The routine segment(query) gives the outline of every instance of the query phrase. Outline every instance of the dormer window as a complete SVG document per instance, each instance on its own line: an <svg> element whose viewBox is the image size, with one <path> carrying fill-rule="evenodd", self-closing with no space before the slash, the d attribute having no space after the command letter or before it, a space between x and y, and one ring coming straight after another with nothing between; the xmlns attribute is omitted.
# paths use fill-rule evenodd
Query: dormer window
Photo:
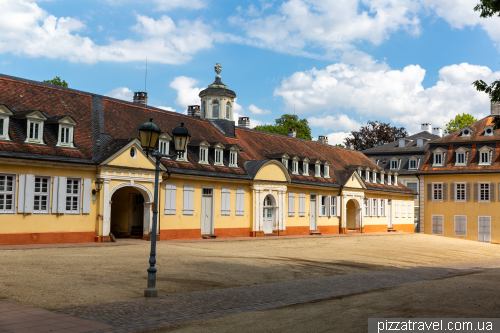
<svg viewBox="0 0 500 333"><path fill-rule="evenodd" d="M491 165L492 160L492 156L493 150L491 147L485 146L479 149L479 165Z"/></svg>
<svg viewBox="0 0 500 333"><path fill-rule="evenodd" d="M237 156L238 152L236 151L230 151L230 165L228 166L233 167L238 167L237 160Z"/></svg>
<svg viewBox="0 0 500 333"><path fill-rule="evenodd" d="M163 154L168 155L169 153L169 141L160 139L159 142L159 151Z"/></svg>
<svg viewBox="0 0 500 333"><path fill-rule="evenodd" d="M456 150L456 159L455 166L466 166L467 160L468 151L466 148L462 147L461 147Z"/></svg>
<svg viewBox="0 0 500 333"><path fill-rule="evenodd" d="M321 166L317 164L315 166L315 177L321 177Z"/></svg>
<svg viewBox="0 0 500 333"><path fill-rule="evenodd" d="M396 159L392 159L390 163L390 168L391 170L395 170L399 169L399 161Z"/></svg>
<svg viewBox="0 0 500 333"><path fill-rule="evenodd" d="M418 138L417 141L417 146L419 146L419 147L424 145L424 139L422 138Z"/></svg>
<svg viewBox="0 0 500 333"><path fill-rule="evenodd" d="M187 159L187 151L185 151L180 154L180 155L177 159L177 161L185 162L189 161Z"/></svg>
<svg viewBox="0 0 500 333"><path fill-rule="evenodd" d="M493 127L489 126L485 128L485 130L484 135L487 136L493 136Z"/></svg>
<svg viewBox="0 0 500 333"><path fill-rule="evenodd" d="M199 158L199 163L202 164L208 164L208 148L206 147L201 147L200 145Z"/></svg>
<svg viewBox="0 0 500 333"><path fill-rule="evenodd" d="M417 168L417 159L415 158L411 159L409 161L409 169L412 170L418 169Z"/></svg>
<svg viewBox="0 0 500 333"><path fill-rule="evenodd" d="M388 174L387 179L387 184L390 185L391 185L391 183L392 175L390 174Z"/></svg>
<svg viewBox="0 0 500 333"><path fill-rule="evenodd" d="M406 140L404 139L399 139L399 145L397 146L401 147L405 147L406 143Z"/></svg>
<svg viewBox="0 0 500 333"><path fill-rule="evenodd" d="M215 149L215 165L223 166L223 150L221 149Z"/></svg>
<svg viewBox="0 0 500 333"><path fill-rule="evenodd" d="M9 124L10 118L13 114L6 106L2 105L0 105L0 140L10 140L9 135Z"/></svg>
<svg viewBox="0 0 500 333"><path fill-rule="evenodd" d="M374 170L372 174L372 182L375 183L377 182L377 174L375 170Z"/></svg>
<svg viewBox="0 0 500 333"><path fill-rule="evenodd" d="M439 166L443 165L443 153L434 153L434 163L432 164Z"/></svg>
<svg viewBox="0 0 500 333"><path fill-rule="evenodd" d="M309 176L309 166L308 162L303 162L303 175L305 176Z"/></svg>
<svg viewBox="0 0 500 333"><path fill-rule="evenodd" d="M292 174L298 174L298 161L293 161L292 164Z"/></svg>
<svg viewBox="0 0 500 333"><path fill-rule="evenodd" d="M41 121L36 121L28 119L28 127L27 140L25 141L32 143L43 143L43 122Z"/></svg>
<svg viewBox="0 0 500 333"><path fill-rule="evenodd" d="M384 184L384 178L385 174L384 173L380 173L380 183L383 184Z"/></svg>
<svg viewBox="0 0 500 333"><path fill-rule="evenodd" d="M329 170L329 165L324 165L324 178L330 178L329 172L330 168Z"/></svg>
<svg viewBox="0 0 500 333"><path fill-rule="evenodd" d="M466 128L462 130L462 136L465 137L470 137L471 135L471 130L468 128Z"/></svg>
<svg viewBox="0 0 500 333"><path fill-rule="evenodd" d="M288 159L283 158L282 160L282 164L284 165L287 170L288 170Z"/></svg>
<svg viewBox="0 0 500 333"><path fill-rule="evenodd" d="M398 186L398 176L396 175L394 175L394 185L397 186Z"/></svg>
<svg viewBox="0 0 500 333"><path fill-rule="evenodd" d="M366 182L370 182L370 174L369 170L366 170L365 173L365 180Z"/></svg>

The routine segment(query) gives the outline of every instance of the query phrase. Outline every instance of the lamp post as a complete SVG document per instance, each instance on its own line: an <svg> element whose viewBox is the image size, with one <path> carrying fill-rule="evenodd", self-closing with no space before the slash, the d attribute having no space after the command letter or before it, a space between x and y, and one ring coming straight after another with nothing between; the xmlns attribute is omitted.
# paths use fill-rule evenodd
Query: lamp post
<svg viewBox="0 0 500 333"><path fill-rule="evenodd" d="M153 123L153 118L151 117L149 122L145 122L138 127L141 141L141 146L147 156L151 155L156 159L154 195L152 232L151 241L151 249L149 262L151 266L147 269L148 273L148 280L147 287L144 292L144 297L156 297L158 294L156 287L156 273L157 269L155 268L156 260L156 241L157 227L158 205L158 190L160 163L161 158L164 157L174 158L181 155L186 150L190 135L188 130L184 126L184 122L181 122L181 126L175 128L172 133L173 134L175 154L167 155L155 149L161 130L158 125Z"/></svg>

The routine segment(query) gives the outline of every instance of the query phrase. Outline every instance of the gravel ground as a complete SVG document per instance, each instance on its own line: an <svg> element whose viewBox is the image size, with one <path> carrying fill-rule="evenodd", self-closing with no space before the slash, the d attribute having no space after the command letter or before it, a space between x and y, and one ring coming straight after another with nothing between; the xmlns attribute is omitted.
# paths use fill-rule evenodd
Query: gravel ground
<svg viewBox="0 0 500 333"><path fill-rule="evenodd" d="M421 234L405 234L401 235L350 237L318 237L291 239L237 241L217 242L158 243L157 256L157 287L160 294L187 292L319 277L404 267L441 264L500 256L500 247L496 245ZM0 300L8 300L23 304L49 308L126 300L142 297L146 285L149 254L149 242L139 242L134 245L95 247L53 248L14 250L0 250Z"/></svg>

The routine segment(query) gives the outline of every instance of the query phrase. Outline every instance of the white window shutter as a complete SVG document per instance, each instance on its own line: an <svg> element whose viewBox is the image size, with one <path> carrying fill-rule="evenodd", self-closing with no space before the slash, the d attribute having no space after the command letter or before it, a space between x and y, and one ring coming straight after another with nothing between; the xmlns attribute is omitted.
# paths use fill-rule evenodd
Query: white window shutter
<svg viewBox="0 0 500 333"><path fill-rule="evenodd" d="M194 189L194 185L184 185L183 198L183 214L186 215L193 215L193 209Z"/></svg>
<svg viewBox="0 0 500 333"><path fill-rule="evenodd" d="M384 212L384 216L387 216L388 207L389 203L388 204L388 199L384 201L385 203Z"/></svg>
<svg viewBox="0 0 500 333"><path fill-rule="evenodd" d="M340 204L341 204L340 196L337 196L336 199L336 215L339 216L340 216L341 212L341 208Z"/></svg>
<svg viewBox="0 0 500 333"><path fill-rule="evenodd" d="M243 216L244 214L244 189L236 189L236 207L235 214L238 216Z"/></svg>
<svg viewBox="0 0 500 333"><path fill-rule="evenodd" d="M330 216L331 216L331 198L332 198L331 196L327 196L327 208L326 206L327 214L325 215Z"/></svg>
<svg viewBox="0 0 500 333"><path fill-rule="evenodd" d="M230 188L222 188L221 191L221 215L227 216L230 215Z"/></svg>
<svg viewBox="0 0 500 333"><path fill-rule="evenodd" d="M372 200L370 197L367 202L368 206L368 215L366 216L372 216Z"/></svg>
<svg viewBox="0 0 500 333"><path fill-rule="evenodd" d="M401 202L401 217L403 218L405 217L406 203L403 199Z"/></svg>
<svg viewBox="0 0 500 333"><path fill-rule="evenodd" d="M82 213L85 214L90 214L91 191L91 179L87 178L86 177L83 181L83 196Z"/></svg>
<svg viewBox="0 0 500 333"><path fill-rule="evenodd" d="M26 174L20 174L19 177L19 181L18 200L18 207L17 212L20 213L24 213L25 211L25 196L26 178Z"/></svg>
<svg viewBox="0 0 500 333"><path fill-rule="evenodd" d="M407 209L408 207L408 218L411 218L412 216L412 205L410 200L408 203Z"/></svg>
<svg viewBox="0 0 500 333"><path fill-rule="evenodd" d="M322 195L318 195L318 216L324 216L322 212L322 200L323 196Z"/></svg>
<svg viewBox="0 0 500 333"><path fill-rule="evenodd" d="M25 194L24 207L25 205L24 213L33 213L34 203L34 195L35 179L35 175L28 174L26 175L25 190Z"/></svg>
<svg viewBox="0 0 500 333"><path fill-rule="evenodd" d="M379 217L382 216L382 199L377 199L378 203L378 204L377 214Z"/></svg>
<svg viewBox="0 0 500 333"><path fill-rule="evenodd" d="M165 184L165 197L164 214L167 215L175 215L176 213L176 185L174 184Z"/></svg>
<svg viewBox="0 0 500 333"><path fill-rule="evenodd" d="M299 196L299 215L300 217L304 217L305 215L305 195L304 193L300 193Z"/></svg>
<svg viewBox="0 0 500 333"><path fill-rule="evenodd" d="M58 194L59 186L58 188L59 178L61 177L55 177L53 178L52 195L52 213L58 213Z"/></svg>
<svg viewBox="0 0 500 333"><path fill-rule="evenodd" d="M67 177L59 177L57 206L58 205L57 213L61 214L66 212L66 201L67 181Z"/></svg>
<svg viewBox="0 0 500 333"><path fill-rule="evenodd" d="M398 218L399 216L399 204L398 200L394 200L395 210L395 217Z"/></svg>
<svg viewBox="0 0 500 333"><path fill-rule="evenodd" d="M294 217L295 215L295 193L288 193L288 216L290 217Z"/></svg>

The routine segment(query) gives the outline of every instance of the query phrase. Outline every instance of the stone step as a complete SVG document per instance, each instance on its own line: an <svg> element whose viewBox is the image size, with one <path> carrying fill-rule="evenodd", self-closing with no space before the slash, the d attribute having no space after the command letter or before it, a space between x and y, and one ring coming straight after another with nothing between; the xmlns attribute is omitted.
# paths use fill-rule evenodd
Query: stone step
<svg viewBox="0 0 500 333"><path fill-rule="evenodd" d="M203 237L201 238L206 239L215 239L217 236L213 234L205 234L201 236Z"/></svg>
<svg viewBox="0 0 500 333"><path fill-rule="evenodd" d="M397 232L397 230L392 228L388 228L387 231L388 232Z"/></svg>
<svg viewBox="0 0 500 333"><path fill-rule="evenodd" d="M310 235L318 235L316 236L322 235L320 234L322 233L317 230L311 230L310 233Z"/></svg>
<svg viewBox="0 0 500 333"><path fill-rule="evenodd" d="M267 233L265 234L263 235L265 236L277 236L277 233Z"/></svg>

